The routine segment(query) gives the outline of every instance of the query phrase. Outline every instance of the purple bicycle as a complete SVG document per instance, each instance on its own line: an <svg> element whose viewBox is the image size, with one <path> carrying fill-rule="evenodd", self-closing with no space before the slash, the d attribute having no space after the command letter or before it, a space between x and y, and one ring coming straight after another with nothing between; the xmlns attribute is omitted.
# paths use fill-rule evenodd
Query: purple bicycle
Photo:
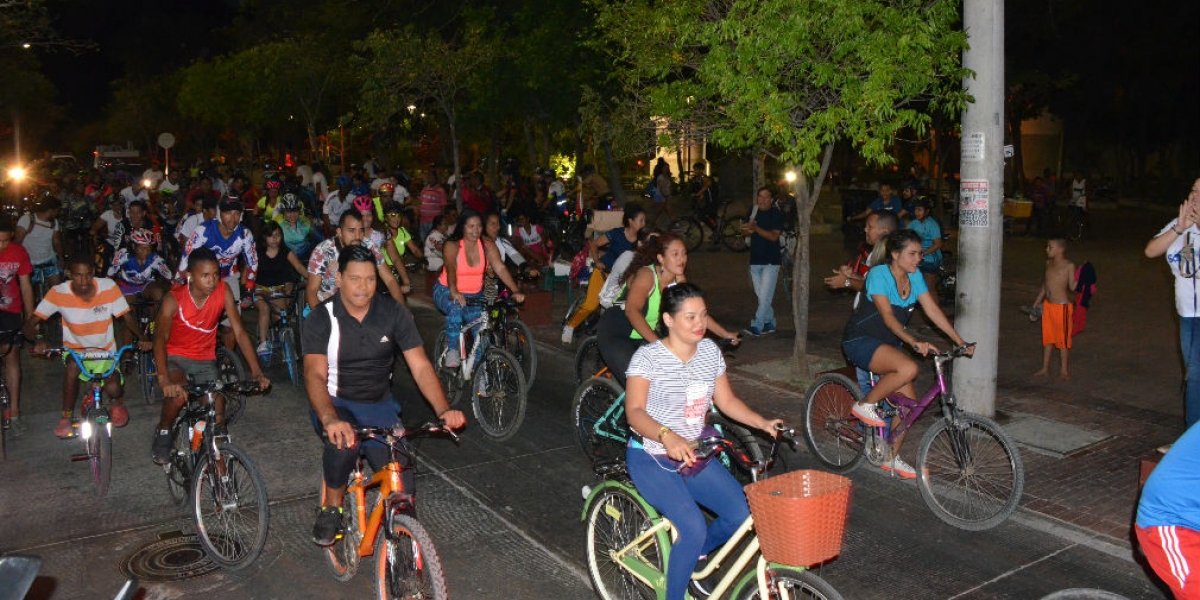
<svg viewBox="0 0 1200 600"><path fill-rule="evenodd" d="M845 473L857 467L863 458L878 466L892 460L895 446L937 397L940 401L943 416L925 434L919 446L915 467L921 496L936 516L952 526L973 531L990 529L1007 519L1019 504L1023 488L1023 465L1015 443L997 423L991 419L961 410L945 384L953 360L966 355L968 345L932 355L936 378L934 383L919 401L893 393L877 408L890 425L886 427L869 427L853 415L850 408L863 397L859 386L844 375L829 373L820 376L809 389L805 407L804 437L807 445L820 462L834 472Z"/></svg>

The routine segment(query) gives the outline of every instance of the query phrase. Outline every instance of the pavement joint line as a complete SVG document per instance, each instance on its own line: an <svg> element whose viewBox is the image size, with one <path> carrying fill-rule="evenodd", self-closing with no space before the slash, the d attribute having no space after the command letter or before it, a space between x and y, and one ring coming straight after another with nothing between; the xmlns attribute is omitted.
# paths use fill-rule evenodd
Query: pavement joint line
<svg viewBox="0 0 1200 600"><path fill-rule="evenodd" d="M471 488L452 479L448 474L446 469L441 467L437 462L427 457L424 461L440 467L435 473L450 485L485 511L489 513L511 530L536 548L540 550L564 569L574 575L583 583L590 585L591 581L589 576L572 562L530 535L491 507Z"/></svg>
<svg viewBox="0 0 1200 600"><path fill-rule="evenodd" d="M574 445L563 445L565 446L544 449L540 451L525 453L487 461L474 463L457 467L443 467L441 472L447 473L476 468L477 467L505 463L515 459L524 459L533 457L574 447ZM421 460L428 460L426 457Z"/></svg>
<svg viewBox="0 0 1200 600"><path fill-rule="evenodd" d="M1092 531L1077 525L1028 509L1019 507L1009 520L1022 525L1089 548L1121 560L1136 564L1138 562L1130 545L1120 543L1120 539Z"/></svg>
<svg viewBox="0 0 1200 600"><path fill-rule="evenodd" d="M1079 544L1071 543L1066 546L1037 559L1016 567L998 575L986 581L982 582L947 599L952 600L965 596L973 592L981 590L994 583L1025 570L1030 567L1051 559L1060 554L1076 547Z"/></svg>

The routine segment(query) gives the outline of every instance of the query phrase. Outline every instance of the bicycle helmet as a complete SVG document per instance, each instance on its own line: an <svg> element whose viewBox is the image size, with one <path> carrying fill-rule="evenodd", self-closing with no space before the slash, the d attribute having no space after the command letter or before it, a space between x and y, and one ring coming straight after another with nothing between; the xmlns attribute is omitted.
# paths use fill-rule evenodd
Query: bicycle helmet
<svg viewBox="0 0 1200 600"><path fill-rule="evenodd" d="M373 210L373 201L370 196L363 194L354 198L353 203L355 210L362 212L368 212Z"/></svg>
<svg viewBox="0 0 1200 600"><path fill-rule="evenodd" d="M384 183L379 186L379 191L380 197L385 197L390 198L393 194L395 190L395 186L390 183Z"/></svg>
<svg viewBox="0 0 1200 600"><path fill-rule="evenodd" d="M288 191L287 193L283 194L279 202L278 206L279 212L300 211L300 201L296 194Z"/></svg>
<svg viewBox="0 0 1200 600"><path fill-rule="evenodd" d="M280 190L282 189L282 182L277 179L269 179L265 186L267 190L273 189Z"/></svg>
<svg viewBox="0 0 1200 600"><path fill-rule="evenodd" d="M136 245L140 244L149 245L154 245L154 234L149 230L142 228L134 230L130 235L130 241Z"/></svg>

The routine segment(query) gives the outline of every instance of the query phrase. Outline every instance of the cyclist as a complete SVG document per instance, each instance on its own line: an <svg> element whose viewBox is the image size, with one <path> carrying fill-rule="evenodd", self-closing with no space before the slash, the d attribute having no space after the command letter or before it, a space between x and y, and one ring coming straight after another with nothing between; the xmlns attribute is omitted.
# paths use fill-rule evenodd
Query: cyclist
<svg viewBox="0 0 1200 600"><path fill-rule="evenodd" d="M150 351L151 344L134 320L124 296L114 281L106 278L95 278L92 257L81 254L71 259L68 268L69 281L52 287L24 324L25 336L33 340L38 325L57 313L62 315L63 346L78 351L114 351L116 346L112 320L121 317L126 329L137 335L140 349ZM79 395L79 380L87 380L75 360L63 356L67 374L63 381L62 416L55 430L55 436L66 439L73 436L75 402ZM123 377L118 368L105 382L105 393L115 400L110 412L112 425L124 428L130 417L123 401L124 387ZM111 361L84 361L91 372L103 372L109 368ZM33 351L38 354L44 354L47 347L46 341L38 341Z"/></svg>
<svg viewBox="0 0 1200 600"><path fill-rule="evenodd" d="M631 433L626 454L628 472L640 494L675 526L678 532L666 569L666 599L683 600L699 558L724 544L749 516L749 508L742 487L727 469L698 464L691 444L704 435L705 417L713 403L728 418L761 430L772 436L783 421L766 419L747 406L732 390L720 348L705 336L710 322L703 293L693 284L681 283L661 291L661 318L657 330L663 337L638 349L629 363L625 407ZM717 516L710 525L701 506ZM707 597L707 589L694 590L692 596Z"/></svg>
<svg viewBox="0 0 1200 600"><path fill-rule="evenodd" d="M494 273L510 290L514 290L512 297L518 304L524 301L524 294L514 291L520 289L509 273L494 243L482 237L483 222L479 214L469 209L463 209L454 231L443 246L444 268L434 287L432 296L438 309L446 315L444 328L448 350L443 360L443 365L448 368L458 368L461 358L458 351L458 341L463 323L471 321L479 314L481 307L477 305L468 305L468 299L478 300L482 298L485 273L490 266Z"/></svg>
<svg viewBox="0 0 1200 600"><path fill-rule="evenodd" d="M860 302L844 331L843 351L853 365L876 374L880 377L863 400L852 407L853 414L869 426L881 427L886 425L876 410L876 405L892 393L899 392L910 398L917 398L912 384L918 374L918 366L901 348L908 347L923 356L938 351L934 344L918 340L905 328L918 303L924 309L927 320L938 327L959 347L966 343L941 311L936 296L930 293L919 270L921 260L921 239L915 231L902 228L888 235L886 263L872 267L867 276L865 290L868 301ZM899 457L899 448L903 441L902 435L894 445L895 455L892 460L884 463L882 468L907 479L916 478L915 470ZM968 355L974 354L972 348L967 350Z"/></svg>
<svg viewBox="0 0 1200 600"><path fill-rule="evenodd" d="M392 394L391 386L396 354L402 355L419 390L445 425L456 429L465 426L465 415L449 406L435 371L427 356L411 312L401 304L376 297L377 261L375 254L363 246L349 246L338 256L336 280L339 292L306 318L303 329L304 367L311 419L318 434L324 436L323 469L327 503L320 509L313 530L314 543L324 546L332 545L341 534L343 497L349 476L359 453L354 427L391 427L400 422L401 404ZM387 448L376 441L363 444L361 449L374 469L382 468L389 460ZM406 467L401 474L405 491L415 491L415 473Z"/></svg>
<svg viewBox="0 0 1200 600"><path fill-rule="evenodd" d="M131 245L130 237L133 231L140 229L149 230L152 234L156 251L162 252L161 238L162 234L162 224L157 219L150 215L148 205L144 202L139 200L130 203L126 210L127 215L122 225L123 235L120 247L127 247Z"/></svg>
<svg viewBox="0 0 1200 600"><path fill-rule="evenodd" d="M698 161L693 165L692 186L695 190L692 194L694 203L698 208L698 212L703 215L711 215L717 212L716 199L716 191L713 178L706 173L707 164L703 161Z"/></svg>
<svg viewBox="0 0 1200 600"><path fill-rule="evenodd" d="M240 201L226 198L219 203L219 217L201 224L194 230L184 247L178 270L178 280L184 280L191 253L201 248L207 248L216 255L220 269L220 274L237 303L241 298L240 274L237 262L240 256L245 264L244 283L248 292L253 292L257 273L257 253L255 243L250 231L241 221L244 207ZM232 346L232 339L225 338L226 346ZM227 321L220 323L228 327Z"/></svg>
<svg viewBox="0 0 1200 600"><path fill-rule="evenodd" d="M265 221L275 219L278 213L277 206L281 198L283 185L282 180L272 177L265 182L265 195L258 199L256 206L258 215Z"/></svg>
<svg viewBox="0 0 1200 600"><path fill-rule="evenodd" d="M423 258L423 254L407 228L411 222L411 212L405 209L400 202L389 201L384 209L386 232L385 238L389 243L385 244L385 251L384 256L385 262L394 272L402 282L401 289L406 294L411 292L412 286L404 260L404 255L409 252L418 259Z"/></svg>
<svg viewBox="0 0 1200 600"><path fill-rule="evenodd" d="M11 219L6 216L0 216L0 331L21 331L25 318L34 308L31 278L33 267L26 249L19 244L14 243L15 225ZM24 423L19 421L22 372L19 356L22 353L18 352L5 361L5 378L10 395L11 406L10 413L12 431L19 435L24 429Z"/></svg>
<svg viewBox="0 0 1200 600"><path fill-rule="evenodd" d="M267 356L271 351L268 333L270 323L274 316L267 304L268 300L277 309L286 309L295 287L297 273L301 279L308 275L304 265L299 259L283 242L283 233L280 224L274 221L266 221L257 244L259 270L254 294L255 304L258 316L258 333L260 342L257 348L258 356Z"/></svg>
<svg viewBox="0 0 1200 600"><path fill-rule="evenodd" d="M243 327L232 290L222 278L218 257L210 248L200 246L192 250L187 265L186 282L176 286L163 299L157 319L153 350L156 363L159 367L158 378L164 397L159 421L152 444L152 458L156 464L167 464L170 459L170 426L188 399L183 386L190 381L205 383L217 380L220 375L216 362L217 332L224 312L238 347L251 371L251 375L264 390L271 384L262 373L251 342ZM223 425L223 401L219 397L216 409L219 426Z"/></svg>
<svg viewBox="0 0 1200 600"><path fill-rule="evenodd" d="M307 259L315 245L321 242L324 238L307 217L301 214L301 203L295 194L289 192L284 194L279 203L275 221L280 225L284 244L302 261Z"/></svg>
<svg viewBox="0 0 1200 600"><path fill-rule="evenodd" d="M599 210L608 210L612 205L613 197L608 182L596 172L595 165L585 164L579 171L579 193L584 207Z"/></svg>
<svg viewBox="0 0 1200 600"><path fill-rule="evenodd" d="M109 278L114 278L121 292L125 297L128 304L134 302L140 293L156 304L169 288L173 274L161 256L154 252L154 236L148 229L135 229L130 236L130 244L132 251L124 247L118 250L106 273Z"/></svg>
<svg viewBox="0 0 1200 600"><path fill-rule="evenodd" d="M371 244L364 239L366 233L362 214L354 210L348 210L343 212L334 235L319 244L313 251L308 262L305 299L307 306L305 316L320 303L333 296L336 291L336 271L339 254L347 247L361 245L368 248L375 254L379 278L384 284L389 294L398 301L403 302L404 296L397 281L384 262L379 247Z"/></svg>
<svg viewBox="0 0 1200 600"><path fill-rule="evenodd" d="M33 281L45 282L49 288L62 282L62 270L59 264L59 258L62 254L62 238L57 218L60 207L58 198L48 195L38 201L31 214L22 215L17 222L14 241L26 248L34 268Z"/></svg>
<svg viewBox="0 0 1200 600"><path fill-rule="evenodd" d="M612 268L615 261L622 253L635 247L642 236L646 221L645 212L638 204L632 203L625 206L621 227L614 228L588 242L588 250L593 263L593 269L587 287L588 291L584 302L567 323L563 326L561 340L564 345L570 344L573 340L574 329L583 323L599 305L599 294L607 274Z"/></svg>
<svg viewBox="0 0 1200 600"><path fill-rule="evenodd" d="M216 218L218 212L219 200L218 198L206 196L202 199L197 207L198 211L185 219L179 226L176 231L176 238L180 248L186 246L187 241L198 226L205 222L210 221Z"/></svg>

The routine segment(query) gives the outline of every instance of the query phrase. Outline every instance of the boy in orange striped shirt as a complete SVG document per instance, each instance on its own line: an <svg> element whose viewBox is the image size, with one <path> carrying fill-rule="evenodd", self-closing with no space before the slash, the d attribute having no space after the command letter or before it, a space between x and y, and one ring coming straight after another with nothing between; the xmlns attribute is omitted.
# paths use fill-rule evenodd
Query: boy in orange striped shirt
<svg viewBox="0 0 1200 600"><path fill-rule="evenodd" d="M147 352L152 346L138 326L120 289L112 279L95 278L90 256L81 254L72 258L68 267L69 281L54 286L45 296L25 323L25 335L31 339L39 323L58 313L62 314L63 347L81 351L115 351L116 345L112 322L116 318L123 318L126 331L134 332L139 337L139 348ZM63 388L62 417L54 433L60 438L73 437L73 414L81 377L79 366L72 360L65 360L66 372ZM116 401L111 410L113 426L122 427L128 422L128 412L123 402L124 383L121 373L117 369L105 382L105 393ZM34 348L34 353L45 353L47 342L39 341Z"/></svg>

